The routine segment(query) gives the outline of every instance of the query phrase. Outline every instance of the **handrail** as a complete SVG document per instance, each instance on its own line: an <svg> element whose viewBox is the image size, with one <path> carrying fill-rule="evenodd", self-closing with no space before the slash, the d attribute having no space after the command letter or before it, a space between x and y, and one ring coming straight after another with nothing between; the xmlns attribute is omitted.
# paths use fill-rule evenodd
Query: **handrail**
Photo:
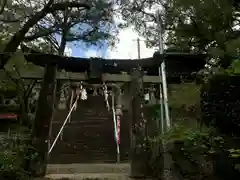
<svg viewBox="0 0 240 180"><path fill-rule="evenodd" d="M76 107L78 99L79 99L79 97L78 95L75 101L68 114L61 128L60 129L60 130L55 139L48 152L48 156L49 155L56 144L56 143L64 128L67 123L70 116L74 108Z"/></svg>

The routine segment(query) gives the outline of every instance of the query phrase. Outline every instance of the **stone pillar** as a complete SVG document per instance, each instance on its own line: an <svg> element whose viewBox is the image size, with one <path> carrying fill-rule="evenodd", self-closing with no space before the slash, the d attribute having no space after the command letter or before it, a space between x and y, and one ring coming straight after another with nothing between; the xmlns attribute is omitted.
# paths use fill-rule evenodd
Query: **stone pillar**
<svg viewBox="0 0 240 180"><path fill-rule="evenodd" d="M143 178L145 175L147 166L146 159L147 159L146 152L143 145L144 144L145 134L146 122L143 115L144 93L143 84L143 75L140 67L137 68L132 71L131 95L132 93L132 137L131 158L131 177L134 178Z"/></svg>
<svg viewBox="0 0 240 180"><path fill-rule="evenodd" d="M153 105L156 104L155 90L157 90L153 87L155 86L153 84L149 89L149 95L150 97L149 104Z"/></svg>

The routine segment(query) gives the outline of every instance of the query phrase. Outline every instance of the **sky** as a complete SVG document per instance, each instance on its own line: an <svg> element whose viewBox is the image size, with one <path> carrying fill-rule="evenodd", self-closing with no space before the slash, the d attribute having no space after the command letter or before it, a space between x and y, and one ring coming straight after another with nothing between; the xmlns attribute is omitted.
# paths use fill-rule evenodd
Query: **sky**
<svg viewBox="0 0 240 180"><path fill-rule="evenodd" d="M88 49L83 46L76 46L73 44L68 44L66 49L66 53L65 54L69 56L80 57L87 57L85 58L94 57L99 57L109 59L138 59L137 41L136 41L138 37L141 41L140 42L140 58L152 57L154 52L157 50L153 48L147 48L144 41L145 39L142 37L138 36L138 35L133 29L135 28L131 27L129 27L119 31L118 38L119 40L116 44L114 48L109 48L105 46L100 49L93 46L89 48ZM120 14L119 14L115 16L114 17L115 23L117 24L123 22L122 18ZM162 8L157 5L149 9L146 10L150 12L155 12L158 8ZM130 0L125 0L127 1L122 1L122 3L126 3ZM117 3L114 8L118 8L118 7Z"/></svg>
<svg viewBox="0 0 240 180"><path fill-rule="evenodd" d="M100 49L93 46L88 48L88 49L80 45L68 44L67 43L67 47L65 51L65 55L69 56L80 57L100 57L110 59L115 59L113 58L120 59L138 59L137 44L136 38L140 38L140 52L141 58L151 57L154 53L154 49L147 48L144 42L144 38L143 37L139 37L135 31L134 33L133 27L129 27L120 31L118 35L119 41L114 48L108 48L107 46L103 47Z"/></svg>

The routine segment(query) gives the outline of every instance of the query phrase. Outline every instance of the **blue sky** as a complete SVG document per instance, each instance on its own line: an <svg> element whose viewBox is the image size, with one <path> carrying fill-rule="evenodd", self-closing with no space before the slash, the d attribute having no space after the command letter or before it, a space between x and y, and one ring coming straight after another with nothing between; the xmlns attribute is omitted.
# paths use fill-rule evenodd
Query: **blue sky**
<svg viewBox="0 0 240 180"><path fill-rule="evenodd" d="M66 49L70 50L70 56L79 57L87 57L85 58L92 57L100 57L110 59L114 58L121 59L137 59L138 56L137 51L137 44L136 40L139 36L134 32L132 28L131 27L120 31L118 35L119 42L117 43L116 44L115 48L113 49L108 48L107 44L106 44L100 47L102 48L93 45L91 46L86 47L83 43L78 42L74 43L68 43ZM140 41L141 58L152 57L153 54L155 50L153 48L151 49L146 48L144 41ZM59 40L58 35L57 40ZM140 39L142 39L143 40L144 39L140 37Z"/></svg>
<svg viewBox="0 0 240 180"><path fill-rule="evenodd" d="M137 54L137 44L136 39L139 38L143 40L144 38L139 37L136 32L134 32L133 27L127 27L129 28L118 30L120 31L117 37L119 40L116 44L115 48L113 49L108 47L107 43L106 43L100 47L95 45L87 46L82 42L76 42L68 43L66 49L67 53L68 54L64 53L69 56L80 57L100 57L110 59L114 58L121 59L137 59L138 55ZM140 41L141 58L150 57L153 55L153 49L150 49L146 48L145 41ZM85 24L81 24L78 26L74 26L72 30L76 32L78 34L82 32L80 31L84 31L89 28L93 28L88 26L90 25ZM121 22L119 18L119 17L114 20L117 26L119 20L120 23ZM59 43L60 41L60 36L56 34L56 38ZM111 28L117 28L114 24ZM115 32L114 30L113 33ZM114 35L116 34L111 34Z"/></svg>
<svg viewBox="0 0 240 180"><path fill-rule="evenodd" d="M108 47L106 43L100 47L94 45L88 46L81 42L68 42L67 45L67 49L71 49L71 56L78 57L89 57L90 53L94 55L95 58L95 54L99 54L101 57L105 57L108 51ZM60 36L56 34L55 37L56 38L59 43L60 41Z"/></svg>
<svg viewBox="0 0 240 180"><path fill-rule="evenodd" d="M77 57L89 57L90 54L88 53L91 52L96 52L97 55L98 53L101 57L105 57L108 49L108 46L106 45L102 46L101 48L93 45L87 47L86 48L84 44L79 44L81 43L76 44L72 43L69 43L68 46L71 47L72 52L72 56ZM93 53L94 56L95 53L94 53Z"/></svg>

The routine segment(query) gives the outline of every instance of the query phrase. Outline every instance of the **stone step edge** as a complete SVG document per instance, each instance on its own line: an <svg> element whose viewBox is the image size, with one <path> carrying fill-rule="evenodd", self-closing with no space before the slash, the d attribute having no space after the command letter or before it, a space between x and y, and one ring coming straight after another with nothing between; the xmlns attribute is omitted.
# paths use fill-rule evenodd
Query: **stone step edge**
<svg viewBox="0 0 240 180"><path fill-rule="evenodd" d="M68 174L66 172L67 170L70 174L73 173L96 173L100 172L104 173L129 173L130 171L130 164L128 163L99 163L83 164L74 163L70 164L48 164L47 167L47 174L55 174L60 173L61 175L61 172L65 171L64 174ZM76 172L79 170L80 170L80 172ZM105 169L105 172L104 171ZM113 171L114 169L114 172Z"/></svg>
<svg viewBox="0 0 240 180"><path fill-rule="evenodd" d="M112 180L123 180L130 179L128 173L78 173L74 174L49 174L45 176L45 179L48 180L59 180L63 179L74 180L98 179L102 179L107 180L105 179Z"/></svg>

